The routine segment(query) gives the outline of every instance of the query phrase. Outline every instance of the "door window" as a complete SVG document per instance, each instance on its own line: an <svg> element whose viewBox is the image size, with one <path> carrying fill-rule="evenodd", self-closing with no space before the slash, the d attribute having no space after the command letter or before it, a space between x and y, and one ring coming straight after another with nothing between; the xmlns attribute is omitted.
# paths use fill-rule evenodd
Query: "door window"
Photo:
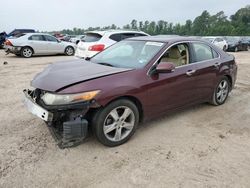
<svg viewBox="0 0 250 188"><path fill-rule="evenodd" d="M178 44L173 46L166 51L160 59L160 62L169 62L173 63L176 67L184 65L189 64L189 52L188 45L184 43L185 44Z"/></svg>
<svg viewBox="0 0 250 188"><path fill-rule="evenodd" d="M29 37L28 40L40 41L44 41L44 37L41 35L33 35Z"/></svg>
<svg viewBox="0 0 250 188"><path fill-rule="evenodd" d="M58 42L58 40L54 37L47 35L45 35L46 40L50 42Z"/></svg>
<svg viewBox="0 0 250 188"><path fill-rule="evenodd" d="M193 46L194 52L194 56L193 63L196 62L197 62L213 59L214 57L213 51L212 51L211 47L205 44L201 43L194 43Z"/></svg>

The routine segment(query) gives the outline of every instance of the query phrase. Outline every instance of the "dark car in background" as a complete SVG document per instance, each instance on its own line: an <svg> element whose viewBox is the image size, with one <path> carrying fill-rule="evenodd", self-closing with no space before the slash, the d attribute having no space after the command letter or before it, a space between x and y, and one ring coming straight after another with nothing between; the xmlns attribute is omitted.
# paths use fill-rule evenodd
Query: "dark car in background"
<svg viewBox="0 0 250 188"><path fill-rule="evenodd" d="M6 32L1 32L0 35L0 48L3 48L3 45L5 41L7 34Z"/></svg>
<svg viewBox="0 0 250 188"><path fill-rule="evenodd" d="M8 39L10 37L16 37L14 36L19 35L25 33L33 33L37 32L33 29L15 29L7 35Z"/></svg>
<svg viewBox="0 0 250 188"><path fill-rule="evenodd" d="M85 60L81 59L53 64L49 66L35 77L31 83L34 90L24 90L25 98L25 104L29 111L45 121L56 136L60 139L59 146L68 147L79 143L86 137L88 125L92 128L95 135L100 142L107 146L117 146L126 142L134 133L139 122L158 117L169 112L178 110L188 106L200 103L209 102L215 105L222 105L226 100L236 81L237 67L233 56L216 47L212 44L203 40L191 38L178 37L148 36L127 39L115 44L91 58Z"/></svg>
<svg viewBox="0 0 250 188"><path fill-rule="evenodd" d="M228 48L227 51L231 51L235 52L242 51L247 51L248 49L248 45L246 41L242 39L244 38L240 37L225 37L225 41L226 40L228 44Z"/></svg>
<svg viewBox="0 0 250 188"><path fill-rule="evenodd" d="M243 42L247 44L248 45L248 49L250 49L250 37L244 37L243 40Z"/></svg>

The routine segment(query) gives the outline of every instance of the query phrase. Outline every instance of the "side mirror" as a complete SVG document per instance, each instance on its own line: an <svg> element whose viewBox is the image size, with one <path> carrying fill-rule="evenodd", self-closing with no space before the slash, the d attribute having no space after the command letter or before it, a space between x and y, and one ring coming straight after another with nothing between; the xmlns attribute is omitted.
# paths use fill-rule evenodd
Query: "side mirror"
<svg viewBox="0 0 250 188"><path fill-rule="evenodd" d="M58 43L61 43L61 40L57 39Z"/></svg>
<svg viewBox="0 0 250 188"><path fill-rule="evenodd" d="M174 71L175 67L175 65L173 63L169 62L161 62L161 63L157 65L156 70L157 73L169 73Z"/></svg>

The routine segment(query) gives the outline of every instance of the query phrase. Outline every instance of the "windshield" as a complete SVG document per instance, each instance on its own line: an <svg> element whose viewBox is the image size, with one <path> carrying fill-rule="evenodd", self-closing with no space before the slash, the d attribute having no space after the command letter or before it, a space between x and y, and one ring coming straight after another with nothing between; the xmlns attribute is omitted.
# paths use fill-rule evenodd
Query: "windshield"
<svg viewBox="0 0 250 188"><path fill-rule="evenodd" d="M129 41L124 41L117 43L109 48L98 54L91 59L92 62L96 63L105 64L110 66L126 68L141 68L145 66L162 48L164 44L164 43L157 42L141 41L131 41L127 40Z"/></svg>

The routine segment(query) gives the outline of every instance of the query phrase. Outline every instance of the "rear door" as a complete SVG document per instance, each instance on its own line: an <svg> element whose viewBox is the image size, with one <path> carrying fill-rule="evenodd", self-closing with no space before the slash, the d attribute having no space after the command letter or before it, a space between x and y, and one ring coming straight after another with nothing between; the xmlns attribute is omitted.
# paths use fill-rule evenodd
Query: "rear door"
<svg viewBox="0 0 250 188"><path fill-rule="evenodd" d="M192 59L191 57L190 63L196 65L196 70L195 72L197 80L196 79L195 88L197 97L202 101L205 101L210 98L212 93L213 93L216 81L217 75L219 71L220 63L219 53L217 52L208 45L206 43L198 42L192 42L191 45Z"/></svg>
<svg viewBox="0 0 250 188"><path fill-rule="evenodd" d="M47 43L43 35L39 34L33 34L35 35L31 35L28 39L29 46L30 45L33 49L35 54L42 54L46 53L47 49Z"/></svg>

